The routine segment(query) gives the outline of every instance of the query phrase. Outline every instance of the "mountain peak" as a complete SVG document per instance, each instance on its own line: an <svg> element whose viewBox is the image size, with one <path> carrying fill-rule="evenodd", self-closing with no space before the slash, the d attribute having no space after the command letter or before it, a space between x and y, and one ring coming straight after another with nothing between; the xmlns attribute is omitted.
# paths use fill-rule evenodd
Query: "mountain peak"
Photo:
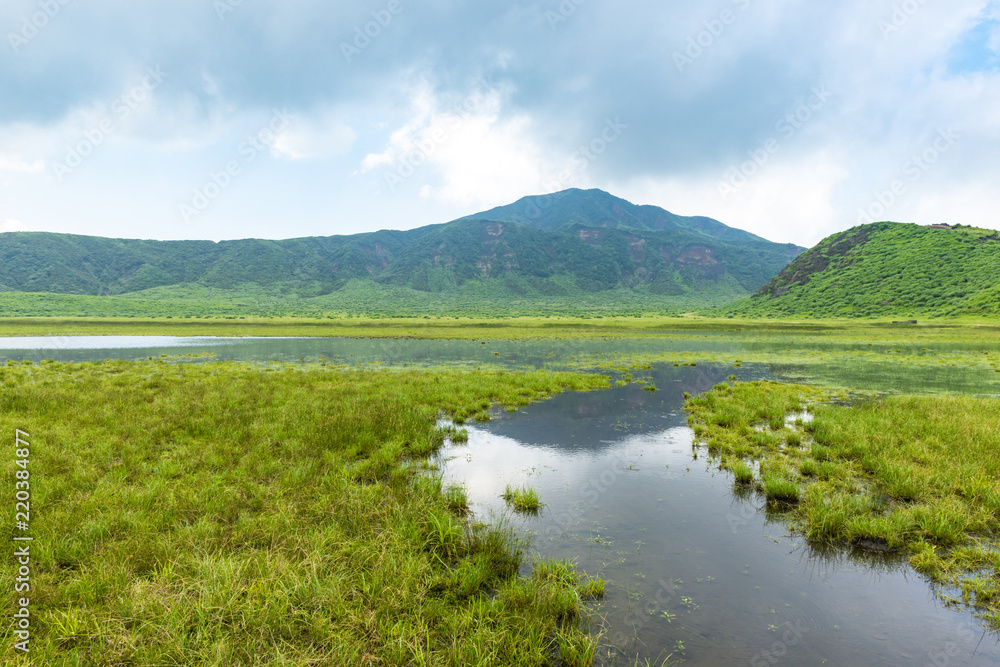
<svg viewBox="0 0 1000 667"><path fill-rule="evenodd" d="M516 223L546 231L560 231L575 226L613 228L626 228L642 231L689 231L715 239L754 243L767 242L762 238L745 231L733 228L711 218L698 216L692 217L676 215L660 207L651 205L638 205L599 189L581 189L574 188L552 193L524 197L511 204L497 207L461 219L485 219ZM803 250L795 247L796 252Z"/></svg>

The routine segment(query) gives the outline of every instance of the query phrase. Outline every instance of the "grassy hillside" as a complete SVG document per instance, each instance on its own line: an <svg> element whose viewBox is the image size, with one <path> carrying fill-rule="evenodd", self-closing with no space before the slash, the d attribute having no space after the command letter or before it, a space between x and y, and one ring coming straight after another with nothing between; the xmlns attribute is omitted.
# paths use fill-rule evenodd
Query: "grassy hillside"
<svg viewBox="0 0 1000 667"><path fill-rule="evenodd" d="M748 293L736 284L724 282L693 296L675 296L654 294L647 288L632 290L626 288L590 293L576 289L572 280L563 277L540 284L551 293L542 293L529 280L499 279L466 282L462 287L442 292L419 291L410 287L379 283L372 280L351 280L334 292L319 296L301 297L288 284L279 284L270 291L253 282L222 290L195 284L160 287L123 296L103 296L48 294L0 293L0 317L273 317L278 316L317 317L338 317L346 315L389 316L466 316L481 317L540 316L623 316L644 314L673 315L687 313L708 306L720 307Z"/></svg>
<svg viewBox="0 0 1000 667"><path fill-rule="evenodd" d="M682 219L655 207L637 207L600 191L566 191L545 213L562 221L559 225L533 226L481 216L410 230L284 240L184 241L167 242L28 232L0 233L0 291L11 295L0 299L0 315L149 315L174 314L311 315L344 312L367 314L576 314L590 311L610 314L683 312L725 303L751 294L780 271L801 249L795 246L775 244L708 219ZM108 302L82 297L120 297ZM76 295L77 301L50 295ZM620 208L621 216L606 217Z"/></svg>
<svg viewBox="0 0 1000 667"><path fill-rule="evenodd" d="M782 272L751 298L736 304L727 311L732 315L774 317L878 317L897 316L901 318L1000 314L1000 235L997 231L961 226L950 229L938 229L909 224L882 222L856 227L830 237L797 258Z"/></svg>

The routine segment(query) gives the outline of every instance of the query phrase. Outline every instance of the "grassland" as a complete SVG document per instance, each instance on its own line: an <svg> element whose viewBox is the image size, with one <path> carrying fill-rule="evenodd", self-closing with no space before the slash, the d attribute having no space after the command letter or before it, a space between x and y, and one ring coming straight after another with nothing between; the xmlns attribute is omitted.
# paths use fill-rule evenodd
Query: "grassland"
<svg viewBox="0 0 1000 667"><path fill-rule="evenodd" d="M545 373L354 371L318 365L173 364L159 360L146 362L7 364L0 368L0 431L9 435L12 447L0 463L3 479L15 479L14 431L30 433L32 664L141 665L502 665L589 664L597 640L580 624L585 614L581 599L601 591L564 564L536 563L530 577L517 577L523 547L503 525L481 525L463 518L467 504L462 489L445 489L427 468L426 457L459 431L435 427L441 413L465 419L494 404L522 405L560 391L606 387L607 380L597 376ZM12 582L16 560L0 560L2 580ZM4 609L13 609L13 586L6 586L0 598ZM13 527L14 501L4 504L3 519ZM6 622L1 640L12 647L11 624Z"/></svg>
<svg viewBox="0 0 1000 667"><path fill-rule="evenodd" d="M362 337L384 338L393 337L432 339L492 339L634 337L665 334L696 336L753 336L763 340L866 343L875 340L890 342L1000 342L1000 323L994 318L958 318L929 321L916 325L895 325L889 320L858 321L853 319L803 320L751 320L722 318L645 316L641 317L557 317L521 316L481 318L473 317L358 317L334 316L318 318L281 317L187 317L133 318L111 317L8 317L0 317L0 336L93 335L257 336Z"/></svg>
<svg viewBox="0 0 1000 667"><path fill-rule="evenodd" d="M788 512L789 520L811 540L903 554L916 569L943 586L939 589L946 602L970 604L995 629L1000 629L1000 553L997 535L1000 528L1000 401L962 396L890 396L849 405L832 403L849 397L813 387L759 382L718 385L710 392L686 400L694 432L723 467L732 471L737 485L753 485L768 502Z"/></svg>

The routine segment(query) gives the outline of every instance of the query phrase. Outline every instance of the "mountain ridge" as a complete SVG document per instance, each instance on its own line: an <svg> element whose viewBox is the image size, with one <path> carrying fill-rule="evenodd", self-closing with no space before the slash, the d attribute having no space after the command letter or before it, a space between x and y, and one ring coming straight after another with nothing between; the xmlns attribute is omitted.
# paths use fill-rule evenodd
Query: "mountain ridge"
<svg viewBox="0 0 1000 667"><path fill-rule="evenodd" d="M682 218L657 207L639 207L600 190L568 190L546 199L527 197L514 204L444 223L407 230L384 230L351 235L301 237L281 240L249 239L218 241L157 241L32 232L0 233L0 291L105 296L182 293L201 287L259 293L279 293L307 299L331 294L356 280L430 293L459 292L492 280L503 284L508 294L526 299L564 297L622 289L662 297L683 297L686 303L739 297L753 293L803 250L791 244L777 244L707 218ZM534 226L494 217L511 217L533 205L545 213Z"/></svg>

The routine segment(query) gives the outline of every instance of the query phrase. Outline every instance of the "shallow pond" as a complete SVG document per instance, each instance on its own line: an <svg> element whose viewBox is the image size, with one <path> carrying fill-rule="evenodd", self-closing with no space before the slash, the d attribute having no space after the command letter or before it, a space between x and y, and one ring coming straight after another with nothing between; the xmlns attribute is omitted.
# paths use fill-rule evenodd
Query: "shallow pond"
<svg viewBox="0 0 1000 667"><path fill-rule="evenodd" d="M769 514L762 499L734 497L731 477L694 447L683 409L683 394L723 381L734 369L718 366L645 371L659 389L651 394L635 384L602 392L561 395L511 414L497 411L491 423L470 425L467 445L449 447L442 455L441 467L446 480L467 484L473 512L481 518L510 521L522 535L532 535L530 552L548 558L570 559L589 575L607 579L606 599L595 607L606 628L605 664L633 665L637 655L658 665L669 654L695 665L775 664L884 665L931 665L1000 664L1000 646L966 610L945 608L926 581L901 562L877 553L840 549L814 550L801 538L789 535L780 517ZM528 484L540 492L544 505L537 517L512 514L500 498L507 484ZM761 367L736 371L741 381L772 376L769 370ZM609 649L618 661L606 662Z"/></svg>
<svg viewBox="0 0 1000 667"><path fill-rule="evenodd" d="M580 359L627 358L631 355L676 353L678 363L687 356L714 350L738 357L754 351L788 352L789 361L767 364L698 364L694 367L660 364L632 375L652 381L659 389L650 393L634 383L600 392L564 394L510 413L494 411L494 421L469 426L469 443L444 451L441 465L446 478L467 484L474 511L480 518L512 521L523 535L533 534L531 551L545 557L572 559L582 571L608 580L606 599L595 606L606 626L605 656L613 643L618 665L633 665L637 655L660 664L667 655L698 665L750 664L929 665L1000 664L998 643L966 610L945 608L931 587L905 564L870 553L835 549L820 552L786 531L780 516L771 516L758 497L734 497L730 478L693 446L683 409L683 392L702 393L732 374L741 379L815 380L863 389L912 392L939 391L1000 395L1000 374L988 368L950 365L915 366L892 359L897 354L928 355L999 348L946 346L870 354L870 346L847 345L789 349L782 341L705 340L687 336L637 339L480 341L317 338L261 338L73 337L0 339L0 359L82 361L170 356L193 361L330 361L353 364L576 368ZM500 497L506 484L529 484L541 492L544 507L536 518L508 514ZM802 353L859 352L857 359L841 355L834 361L803 362Z"/></svg>

